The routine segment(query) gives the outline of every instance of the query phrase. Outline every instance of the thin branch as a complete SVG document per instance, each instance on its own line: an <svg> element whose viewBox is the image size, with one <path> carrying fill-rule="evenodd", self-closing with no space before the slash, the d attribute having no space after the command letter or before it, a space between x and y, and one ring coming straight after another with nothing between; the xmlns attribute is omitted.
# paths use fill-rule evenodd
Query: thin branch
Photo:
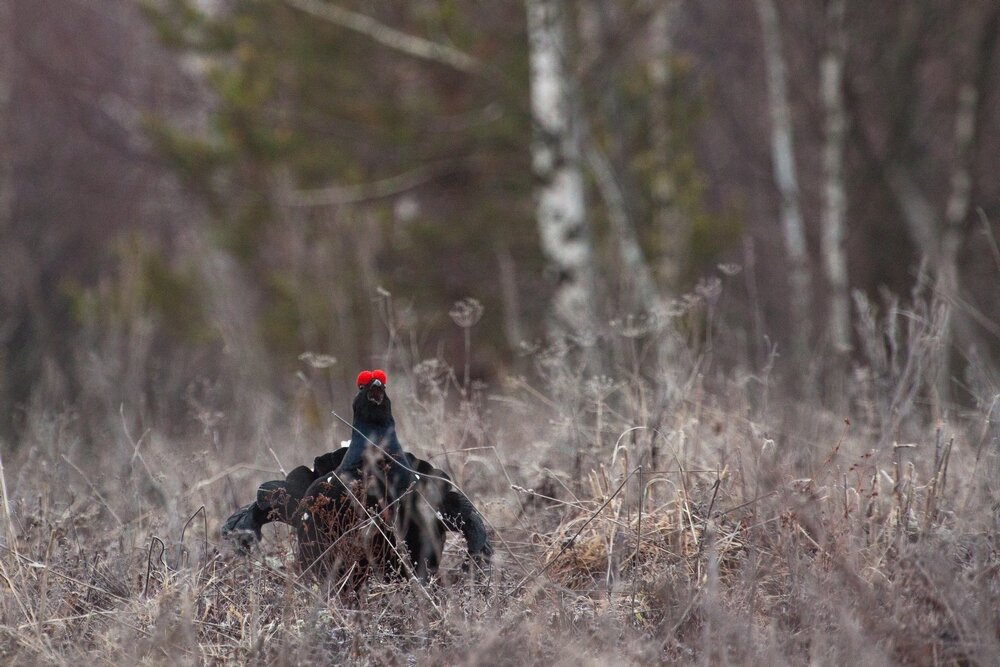
<svg viewBox="0 0 1000 667"><path fill-rule="evenodd" d="M620 257L625 271L634 283L640 305L651 313L661 310L659 293L651 274L647 260L637 237L635 224L629 214L624 195L609 159L595 142L586 127L586 144L584 150L587 159L608 213L608 218L612 225L616 234Z"/></svg>
<svg viewBox="0 0 1000 667"><path fill-rule="evenodd" d="M480 60L453 47L428 40L424 38L406 33L386 25L372 17L337 6L337 5L317 0L285 0L286 4L312 16L316 17L366 36L383 45L400 52L425 60L438 63L469 74L480 75L485 71L485 66Z"/></svg>
<svg viewBox="0 0 1000 667"><path fill-rule="evenodd" d="M160 552L159 559L161 564L165 564L163 558L165 551L165 544L160 538L154 535L152 536L147 554L147 566L145 584L143 590L142 597L146 599L148 592L150 579L152 572L152 554L154 545L158 543L160 546Z"/></svg>
<svg viewBox="0 0 1000 667"><path fill-rule="evenodd" d="M309 207L347 205L396 196L425 184L447 173L452 169L453 163L449 160L421 166L407 172L379 180L353 185L335 185L316 189L302 190L293 189L283 194L282 201L290 207Z"/></svg>
<svg viewBox="0 0 1000 667"><path fill-rule="evenodd" d="M985 211L982 207L977 207L977 213L980 221L984 229L984 234L988 239L995 263L998 270L1000 270L1000 248L994 235Z"/></svg>
<svg viewBox="0 0 1000 667"><path fill-rule="evenodd" d="M14 544L16 539L16 533L10 508L3 463L2 458L2 454L0 454L0 498L2 498L2 503L6 522L7 534L7 539L10 544Z"/></svg>
<svg viewBox="0 0 1000 667"><path fill-rule="evenodd" d="M634 622L636 618L635 613L635 606L638 572L638 566L641 546L642 530L643 501L645 493L645 488L643 484L643 465L637 467L639 492L638 515L636 534L636 546L633 559L632 587L630 604L631 616L631 621Z"/></svg>

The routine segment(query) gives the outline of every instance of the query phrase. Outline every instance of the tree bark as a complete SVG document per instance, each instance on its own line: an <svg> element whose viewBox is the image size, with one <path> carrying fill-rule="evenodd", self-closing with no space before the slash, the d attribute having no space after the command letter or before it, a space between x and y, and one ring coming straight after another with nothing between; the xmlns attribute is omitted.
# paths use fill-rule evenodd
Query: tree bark
<svg viewBox="0 0 1000 667"><path fill-rule="evenodd" d="M591 304L593 297L593 256L590 233L587 225L581 159L579 128L576 123L565 62L565 8L562 0L526 0L529 52L531 102L534 130L532 145L532 166L538 181L536 188L536 214L543 252L555 281L551 328L562 334L595 328Z"/></svg>
<svg viewBox="0 0 1000 667"><path fill-rule="evenodd" d="M845 222L847 207L844 167L844 148L847 125L844 103L843 75L846 52L846 37L844 24L846 0L828 0L826 22L827 45L821 63L821 97L824 113L823 175L824 183L822 251L824 268L830 289L829 328L832 346L840 354L851 350L850 307L847 265L845 249Z"/></svg>
<svg viewBox="0 0 1000 667"><path fill-rule="evenodd" d="M811 277L802 216L800 208L792 126L786 88L786 64L783 56L778 15L774 0L756 0L756 7L762 30L771 131L771 148L774 177L781 199L781 222L786 253L790 267L792 331L792 354L796 362L803 363L807 356L811 326Z"/></svg>
<svg viewBox="0 0 1000 667"><path fill-rule="evenodd" d="M954 127L955 158L949 179L949 194L943 216L923 191L913 175L895 151L891 152L885 168L890 189L902 212L904 220L919 251L928 258L935 274L935 289L937 296L947 304L948 311L941 335L937 389L940 400L947 401L951 395L951 345L955 336L971 342L977 337L969 319L954 308L961 303L958 256L968 230L967 221L972 199L972 153L981 119L981 110L1000 27L1000 12L992 8L983 25L983 30L971 65L959 88ZM897 99L897 115L904 115L913 104L911 97ZM911 45L903 51L909 64L917 50ZM908 116L895 122L898 128L909 128ZM905 140L905 131L897 130L896 144L901 145ZM866 137L869 153L872 141Z"/></svg>
<svg viewBox="0 0 1000 667"><path fill-rule="evenodd" d="M494 245L494 252L497 260L498 274L504 325L504 333L511 350L517 353L525 341L524 330L520 314L521 310L517 280L517 273L516 264L507 245L503 241L497 240Z"/></svg>
<svg viewBox="0 0 1000 667"><path fill-rule="evenodd" d="M650 94L650 134L653 153L653 166L651 183L652 217L654 227L664 239L659 267L663 283L670 292L676 293L679 288L684 269L685 258L688 252L689 231L683 215L676 204L676 189L670 166L670 153L671 131L669 113L672 78L670 60L673 49L671 30L678 3L673 0L663 1L653 16L650 27L650 59L647 69L651 87Z"/></svg>
<svg viewBox="0 0 1000 667"><path fill-rule="evenodd" d="M26 286L33 284L22 271L32 263L21 242L14 234L14 172L16 153L13 122L14 64L14 12L11 6L11 0L0 0L0 240L0 300L0 309L8 314L0 322L0 399L9 381L5 366L8 340L12 337L21 320L33 314L33 309L25 309L25 304L34 304L36 299L22 298L31 293ZM0 420L1 427L5 420Z"/></svg>
<svg viewBox="0 0 1000 667"><path fill-rule="evenodd" d="M625 137L623 128L627 123L624 112L625 106L617 82L613 81L599 93L602 131L600 142L592 130L590 119L584 111L581 92L575 89L573 99L580 124L580 133L585 159L605 207L618 250L621 268L621 282L629 302L627 307L638 309L650 314L659 313L662 309L659 292L640 241L635 222L636 201L633 196L637 189L631 183ZM594 33L590 48L603 57L615 52L621 39L631 39L630 35L616 34L614 0L592 0L583 8L588 9L594 29L590 32L581 26L581 34Z"/></svg>
<svg viewBox="0 0 1000 667"><path fill-rule="evenodd" d="M591 136L586 151L587 159L608 212L609 220L617 242L622 269L624 273L623 282L631 286L636 304L650 314L658 314L662 309L659 293L640 243L634 224L627 207L623 190L617 179L610 161L604 153L595 145Z"/></svg>
<svg viewBox="0 0 1000 667"><path fill-rule="evenodd" d="M13 93L13 52L12 41L13 37L12 14L10 7L10 0L0 0L0 236L10 227L13 208L13 148L11 119L11 101Z"/></svg>
<svg viewBox="0 0 1000 667"><path fill-rule="evenodd" d="M943 288L957 290L957 255L965 236L966 224L970 209L972 190L972 154L981 114L981 100L984 96L984 89L988 82L989 70L995 50L1000 24L1000 12L994 11L985 24L976 54L976 59L969 76L960 86L957 103L955 121L955 161L950 178L950 192L946 207L940 252L940 270L943 277Z"/></svg>
<svg viewBox="0 0 1000 667"><path fill-rule="evenodd" d="M947 319L942 330L942 347L939 392L944 400L951 396L951 350L954 333L954 309L956 304L961 303L958 261L959 252L965 239L972 194L972 157L981 111L981 105L1000 28L1000 12L994 10L986 22L976 51L974 64L969 69L970 74L959 87L954 127L955 159L950 179L950 191L946 206L938 255L937 278L937 291L948 303Z"/></svg>

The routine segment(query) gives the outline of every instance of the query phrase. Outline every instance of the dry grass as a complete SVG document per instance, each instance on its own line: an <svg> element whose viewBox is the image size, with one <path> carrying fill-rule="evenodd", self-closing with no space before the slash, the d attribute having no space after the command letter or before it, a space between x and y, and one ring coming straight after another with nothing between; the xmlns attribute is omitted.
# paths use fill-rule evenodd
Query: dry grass
<svg viewBox="0 0 1000 667"><path fill-rule="evenodd" d="M358 596L343 595L297 571L293 538L285 527L267 528L263 547L249 559L232 554L216 538L218 525L259 482L331 448L345 433L334 419L317 431L293 418L245 436L250 417L236 408L197 411L204 431L177 437L177 429L128 418L128 405L107 419L107 440L88 448L77 437L72 413L37 410L26 442L14 453L4 449L5 516L0 564L0 655L6 664L160 663L589 664L991 664L1000 653L1000 590L996 511L1000 464L994 384L979 385L980 406L960 414L920 402L933 394L934 317L889 346L890 354L860 367L840 388L838 412L821 409L815 399L782 400L766 372L716 371L709 351L691 351L688 366L634 370L651 349L648 332L623 334L614 374L594 381L574 372L572 355L556 349L536 352L538 382L514 377L496 394L471 385L436 361L409 365L393 382L393 401L407 448L450 469L492 524L497 555L491 576L472 580L461 575L462 544L452 537L439 582L374 582Z"/></svg>

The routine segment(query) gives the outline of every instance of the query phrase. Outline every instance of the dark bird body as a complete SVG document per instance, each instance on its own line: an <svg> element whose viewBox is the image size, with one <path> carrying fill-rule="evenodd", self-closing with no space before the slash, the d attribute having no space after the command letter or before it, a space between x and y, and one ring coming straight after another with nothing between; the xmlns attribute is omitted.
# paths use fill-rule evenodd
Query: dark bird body
<svg viewBox="0 0 1000 667"><path fill-rule="evenodd" d="M479 567L488 564L493 551L480 513L444 472L404 451L397 437L390 400L385 391L385 375L379 371L359 375L359 391L353 402L352 436L349 446L315 458L313 468L298 466L283 479L266 482L259 487L256 501L234 513L223 525L222 535L236 539L245 547L261 539L260 528L269 521L281 521L296 528L301 566L321 576L350 576L357 584L371 574L400 575L409 567L423 579L437 571L448 530L463 533L471 560Z"/></svg>

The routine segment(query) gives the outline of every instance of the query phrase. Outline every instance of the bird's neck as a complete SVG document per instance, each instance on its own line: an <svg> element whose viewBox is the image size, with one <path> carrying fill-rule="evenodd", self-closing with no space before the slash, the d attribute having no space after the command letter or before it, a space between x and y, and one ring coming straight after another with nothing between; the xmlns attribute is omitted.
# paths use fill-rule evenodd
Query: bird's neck
<svg viewBox="0 0 1000 667"><path fill-rule="evenodd" d="M365 452L371 450L373 454L386 453L395 459L403 455L402 448L396 435L394 422L391 418L386 421L372 422L356 419L352 425L352 435L349 447L340 468L351 468L359 466L364 462Z"/></svg>

